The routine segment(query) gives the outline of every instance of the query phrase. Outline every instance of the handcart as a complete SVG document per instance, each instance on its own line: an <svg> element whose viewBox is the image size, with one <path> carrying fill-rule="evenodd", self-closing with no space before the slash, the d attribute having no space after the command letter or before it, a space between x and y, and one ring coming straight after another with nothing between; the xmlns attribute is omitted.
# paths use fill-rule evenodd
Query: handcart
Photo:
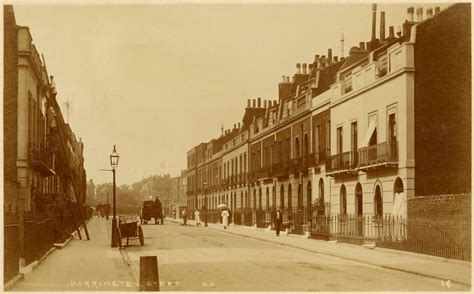
<svg viewBox="0 0 474 294"><path fill-rule="evenodd" d="M129 240L131 238L138 238L142 247L144 244L144 236L142 228L141 229L140 218L136 215L129 216L120 216L118 222L118 245L121 249L122 245L122 239L127 238L126 246L128 246Z"/></svg>

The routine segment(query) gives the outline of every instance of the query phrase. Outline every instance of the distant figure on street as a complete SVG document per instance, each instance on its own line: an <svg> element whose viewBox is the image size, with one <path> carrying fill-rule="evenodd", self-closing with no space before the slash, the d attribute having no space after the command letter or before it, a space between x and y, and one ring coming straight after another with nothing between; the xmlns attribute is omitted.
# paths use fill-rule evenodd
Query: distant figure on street
<svg viewBox="0 0 474 294"><path fill-rule="evenodd" d="M174 209L172 213L172 218L175 219L176 219L176 212Z"/></svg>
<svg viewBox="0 0 474 294"><path fill-rule="evenodd" d="M200 217L200 213L198 209L196 209L195 212L195 220L196 226L200 226L201 224Z"/></svg>
<svg viewBox="0 0 474 294"><path fill-rule="evenodd" d="M276 236L279 236L281 228L282 220L282 214L280 209L277 209L276 213L275 222Z"/></svg>
<svg viewBox="0 0 474 294"><path fill-rule="evenodd" d="M183 210L182 213L183 225L186 225L187 221L187 215L186 210Z"/></svg>
<svg viewBox="0 0 474 294"><path fill-rule="evenodd" d="M229 212L225 209L224 209L221 214L224 228L225 230L228 225L229 217Z"/></svg>

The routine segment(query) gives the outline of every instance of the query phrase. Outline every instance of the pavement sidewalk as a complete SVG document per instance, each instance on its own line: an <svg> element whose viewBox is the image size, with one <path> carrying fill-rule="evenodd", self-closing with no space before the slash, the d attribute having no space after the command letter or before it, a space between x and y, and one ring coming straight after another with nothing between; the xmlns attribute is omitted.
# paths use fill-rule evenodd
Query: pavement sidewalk
<svg viewBox="0 0 474 294"><path fill-rule="evenodd" d="M219 231L283 245L318 253L346 259L384 268L394 270L410 273L431 278L438 279L445 284L456 283L470 287L471 285L471 263L467 262L402 251L379 248L369 249L362 246L319 240L309 239L304 236L291 234L287 235L283 232L277 237L274 231L259 228L236 225L231 224L227 229L223 228L222 224L208 224L208 229ZM181 222L183 221L169 218L168 221ZM195 225L195 221L188 221L189 225ZM204 221L202 225L204 228Z"/></svg>
<svg viewBox="0 0 474 294"><path fill-rule="evenodd" d="M90 236L89 242L84 238L80 240L76 237L62 249L56 249L34 269L31 273L25 274L24 279L13 286L9 291L138 291L139 288L137 282L133 277L122 257L120 249L110 247L111 237L111 221L103 218L93 217L88 223L88 228Z"/></svg>

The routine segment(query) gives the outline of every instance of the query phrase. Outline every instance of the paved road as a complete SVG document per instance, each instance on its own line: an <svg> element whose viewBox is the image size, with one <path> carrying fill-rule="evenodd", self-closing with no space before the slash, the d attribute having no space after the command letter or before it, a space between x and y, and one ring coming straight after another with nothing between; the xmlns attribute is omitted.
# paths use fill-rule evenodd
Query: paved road
<svg viewBox="0 0 474 294"><path fill-rule="evenodd" d="M144 225L145 246L139 246L138 241L131 241L123 255L130 264L131 271L138 278L140 256L156 255L158 259L161 287L161 291L425 291L468 290L457 286L446 287L438 280L381 268L338 258L313 253L280 245L232 235L200 227L184 226L166 221L165 225Z"/></svg>

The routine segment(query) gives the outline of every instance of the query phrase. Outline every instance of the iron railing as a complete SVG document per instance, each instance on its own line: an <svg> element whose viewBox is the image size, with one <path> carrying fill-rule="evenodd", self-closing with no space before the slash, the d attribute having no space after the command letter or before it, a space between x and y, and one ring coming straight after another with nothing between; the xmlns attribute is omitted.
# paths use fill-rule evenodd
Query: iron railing
<svg viewBox="0 0 474 294"><path fill-rule="evenodd" d="M358 154L359 164L361 167L371 165L383 163L398 162L398 146L397 141L392 141L390 142L385 142L373 145L363 148L359 149Z"/></svg>
<svg viewBox="0 0 474 294"><path fill-rule="evenodd" d="M349 170L355 168L357 165L357 152L350 151L334 155L327 157L326 168L328 172L336 171L341 170Z"/></svg>
<svg viewBox="0 0 474 294"><path fill-rule="evenodd" d="M15 277L19 274L19 259L20 255L19 236L19 222L17 214L10 214L5 212L4 215L4 284L10 280Z"/></svg>

